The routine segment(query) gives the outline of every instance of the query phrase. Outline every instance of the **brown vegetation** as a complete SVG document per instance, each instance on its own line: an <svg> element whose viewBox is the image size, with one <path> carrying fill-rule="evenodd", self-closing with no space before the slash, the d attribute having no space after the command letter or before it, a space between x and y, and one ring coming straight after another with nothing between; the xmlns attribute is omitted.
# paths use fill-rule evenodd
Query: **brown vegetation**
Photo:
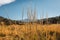
<svg viewBox="0 0 60 40"><path fill-rule="evenodd" d="M14 24L16 25L12 25L6 26L7 25L1 26L0 27L0 39L3 40L60 40L60 26L59 28L60 24L56 24L48 25L42 25L34 23L32 24L28 24L22 25L18 25ZM37 31L36 28L36 24L37 26ZM31 27L31 28L30 29L30 27ZM25 30L25 28L26 28L26 29Z"/></svg>

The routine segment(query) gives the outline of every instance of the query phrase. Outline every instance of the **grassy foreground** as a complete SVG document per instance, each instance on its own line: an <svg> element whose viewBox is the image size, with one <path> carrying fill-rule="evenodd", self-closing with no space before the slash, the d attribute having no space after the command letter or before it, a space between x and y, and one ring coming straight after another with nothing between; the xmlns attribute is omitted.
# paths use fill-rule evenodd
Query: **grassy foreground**
<svg viewBox="0 0 60 40"><path fill-rule="evenodd" d="M4 25L0 25L0 40L60 40L60 24L56 24L46 25L34 24L25 24L23 25L10 25L8 26Z"/></svg>

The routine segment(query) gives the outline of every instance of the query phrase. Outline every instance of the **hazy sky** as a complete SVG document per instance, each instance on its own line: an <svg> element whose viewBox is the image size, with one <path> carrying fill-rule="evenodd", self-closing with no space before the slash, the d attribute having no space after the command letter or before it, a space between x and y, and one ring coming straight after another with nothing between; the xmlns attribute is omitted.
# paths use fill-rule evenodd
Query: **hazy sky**
<svg viewBox="0 0 60 40"><path fill-rule="evenodd" d="M9 15L10 20L11 19L16 20L21 20L22 18L22 10L24 7L24 19L28 18L27 17L27 11L29 7L32 8L32 11L35 7L36 5L37 18L40 19L40 15L43 13L45 14L43 15L45 19L46 15L46 13L48 13L48 17L52 17L59 16L60 14L60 0L8 0L10 1L6 0L0 0L0 16L2 16L6 18L8 18ZM8 16L7 15L8 13Z"/></svg>

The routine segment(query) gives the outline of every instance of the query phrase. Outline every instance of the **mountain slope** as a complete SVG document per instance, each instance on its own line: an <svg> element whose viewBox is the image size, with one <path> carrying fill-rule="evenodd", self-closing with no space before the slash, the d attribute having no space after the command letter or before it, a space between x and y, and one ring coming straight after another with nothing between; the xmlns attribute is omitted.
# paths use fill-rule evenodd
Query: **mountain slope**
<svg viewBox="0 0 60 40"><path fill-rule="evenodd" d="M14 24L23 24L23 22L28 22L30 20L26 20L26 19L22 21L23 20L17 21L19 20L13 20L5 18L1 16L0 17L0 25L2 21L3 22L5 22L3 23L7 25ZM38 23L42 22L40 21L43 20L43 24L46 24L48 22L50 24L54 24L59 23L60 25L60 16L58 16L56 17L48 18L48 21L45 17L45 19L37 20L37 24Z"/></svg>

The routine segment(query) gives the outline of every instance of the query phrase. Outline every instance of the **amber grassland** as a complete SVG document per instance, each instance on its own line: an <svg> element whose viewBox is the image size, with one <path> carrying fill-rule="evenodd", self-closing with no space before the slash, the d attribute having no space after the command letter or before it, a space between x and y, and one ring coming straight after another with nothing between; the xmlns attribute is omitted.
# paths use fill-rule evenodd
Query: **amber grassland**
<svg viewBox="0 0 60 40"><path fill-rule="evenodd" d="M60 24L51 24L47 25L49 24L44 25L33 23L32 25L31 23L29 24L25 23L24 25L17 25L15 24L7 26L8 25L0 25L0 40L60 40Z"/></svg>

